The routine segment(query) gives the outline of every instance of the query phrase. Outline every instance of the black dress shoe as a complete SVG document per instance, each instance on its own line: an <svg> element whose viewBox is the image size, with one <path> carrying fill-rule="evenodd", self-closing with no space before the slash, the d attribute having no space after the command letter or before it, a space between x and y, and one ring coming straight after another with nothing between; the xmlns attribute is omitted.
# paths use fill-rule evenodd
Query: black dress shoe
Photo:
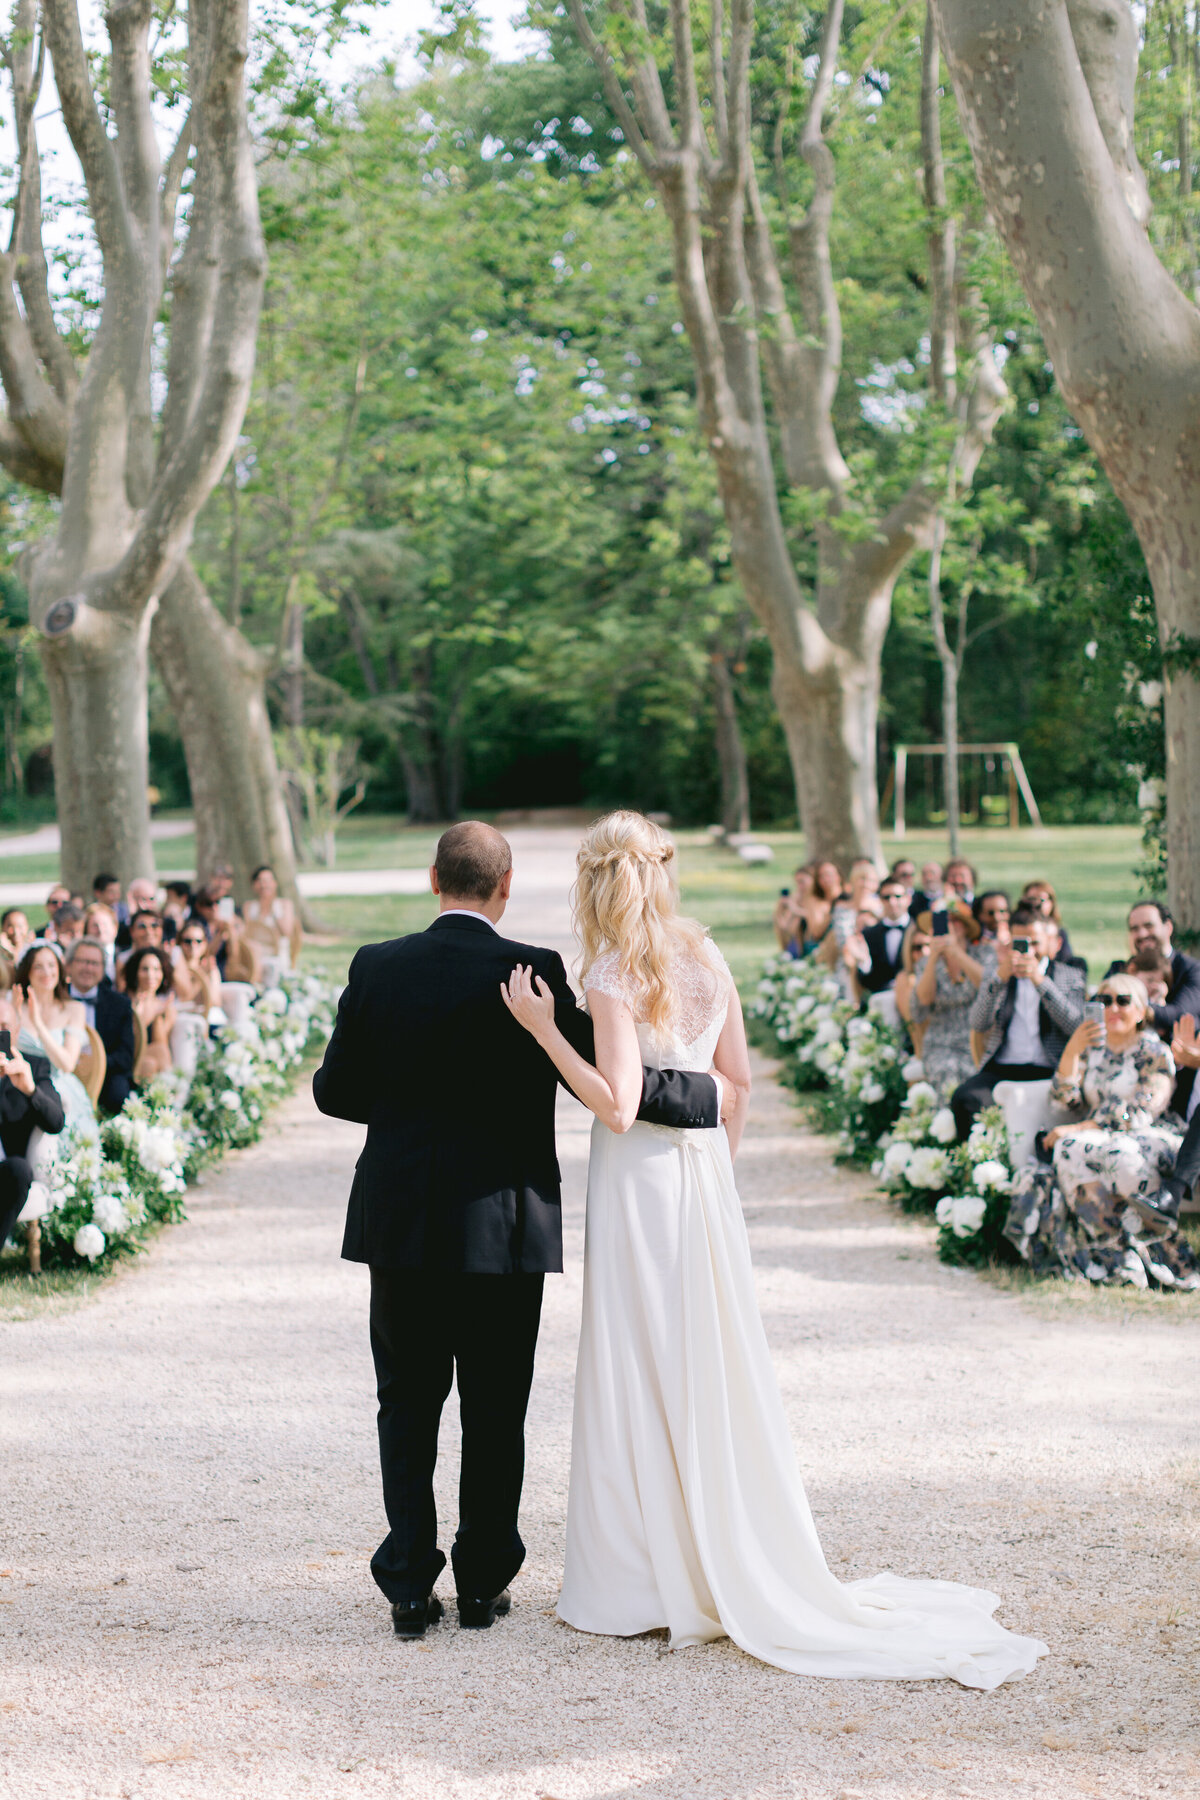
<svg viewBox="0 0 1200 1800"><path fill-rule="evenodd" d="M391 1603L391 1613L395 1635L405 1639L416 1639L423 1636L428 1626L440 1620L444 1614L443 1603L432 1593L424 1599Z"/></svg>
<svg viewBox="0 0 1200 1800"><path fill-rule="evenodd" d="M512 1604L510 1591L506 1589L492 1598L480 1598L461 1595L456 1596L460 1627L474 1629L489 1628L496 1618L509 1614Z"/></svg>

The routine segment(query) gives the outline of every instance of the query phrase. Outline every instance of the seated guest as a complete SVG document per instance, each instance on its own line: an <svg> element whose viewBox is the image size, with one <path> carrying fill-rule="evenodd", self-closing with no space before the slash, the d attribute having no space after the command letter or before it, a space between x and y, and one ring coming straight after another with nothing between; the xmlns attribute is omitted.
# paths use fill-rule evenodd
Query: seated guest
<svg viewBox="0 0 1200 1800"><path fill-rule="evenodd" d="M976 1114L991 1103L993 1089L1000 1080L1029 1081L1050 1078L1068 1038L1081 1021L1087 988L1082 975L1074 967L1050 963L1048 922L1019 908L1013 916L1011 940L997 946L995 967L984 974L969 1019L970 1030L986 1034L984 1064L954 1091L951 1101L961 1140L966 1138Z"/></svg>
<svg viewBox="0 0 1200 1800"><path fill-rule="evenodd" d="M1151 1014L1154 1026L1165 1039L1170 1037L1177 1022L1187 1013L1200 1018L1200 962L1173 948L1173 918L1168 906L1156 900L1144 900L1134 904L1127 917L1132 956L1157 949L1170 958L1172 971L1167 1001L1152 1005ZM1117 961L1110 966L1107 975L1125 972L1125 961Z"/></svg>
<svg viewBox="0 0 1200 1800"><path fill-rule="evenodd" d="M914 920L906 930L902 951L902 968L896 979L894 990L899 1015L906 1025L916 1055L920 1056L925 1026L913 1019L912 1006L916 982L932 942L931 932L923 928L918 919ZM932 915L927 912L924 919L930 923Z"/></svg>
<svg viewBox="0 0 1200 1800"><path fill-rule="evenodd" d="M119 950L127 950L133 947L132 928L134 918L140 913L150 913L161 918L158 909L159 893L157 880L147 877L138 877L130 882L127 892L126 920L120 923L117 944Z"/></svg>
<svg viewBox="0 0 1200 1800"><path fill-rule="evenodd" d="M834 972L847 998L858 1004L868 996L859 978L860 966L869 964L870 954L863 936L866 929L879 922L874 911L863 910L857 913L852 920L850 933L843 944L832 927L816 953L816 960L824 964Z"/></svg>
<svg viewBox="0 0 1200 1800"><path fill-rule="evenodd" d="M857 964L858 985L870 993L881 992L893 986L901 970L904 937L910 922L908 910L908 890L896 876L885 876L877 894L882 908L882 919L866 928L861 935L868 956Z"/></svg>
<svg viewBox="0 0 1200 1800"><path fill-rule="evenodd" d="M911 999L911 1020L921 1033L920 1055L925 1077L944 1099L975 1072L970 1040L970 1013L985 971L972 949L981 934L978 923L966 905L957 904L947 910L947 931L934 935L934 917L929 911L920 915L917 922L930 947L917 971Z"/></svg>
<svg viewBox="0 0 1200 1800"><path fill-rule="evenodd" d="M133 951L124 969L125 987L134 1011L145 1027L145 1044L133 1071L134 1085L143 1086L172 1066L170 1036L176 1022L176 1006L172 991L173 973L169 954L162 947L144 946Z"/></svg>
<svg viewBox="0 0 1200 1800"><path fill-rule="evenodd" d="M122 896L120 879L111 873L100 873L95 878L92 885L92 903L105 906L111 910L119 925L128 923L129 911L126 903Z"/></svg>
<svg viewBox="0 0 1200 1800"><path fill-rule="evenodd" d="M29 1194L34 1172L28 1160L29 1139L35 1129L56 1136L64 1127L63 1103L51 1079L51 1066L47 1058L38 1054L23 1055L17 1047L20 1025L18 1014L7 994L0 999L0 1028L9 1034L11 1054L0 1056L0 1182L0 1246L10 1237Z"/></svg>
<svg viewBox="0 0 1200 1800"><path fill-rule="evenodd" d="M807 954L816 944L803 945L803 925L805 904L814 887L815 873L809 865L803 865L794 871L792 888L783 890L773 910L773 925L780 950L795 959Z"/></svg>
<svg viewBox="0 0 1200 1800"><path fill-rule="evenodd" d="M1011 911L1007 894L1000 890L989 890L975 896L972 906L972 912L980 928L982 942L993 945L1008 931Z"/></svg>
<svg viewBox="0 0 1200 1800"><path fill-rule="evenodd" d="M103 953L106 975L111 981L116 971L116 943L119 927L117 916L107 904L94 902L85 911L83 933L84 937L99 944Z"/></svg>
<svg viewBox="0 0 1200 1800"><path fill-rule="evenodd" d="M62 906L69 904L73 898L70 891L64 884L58 883L50 890L45 903L46 919L42 929L44 933L50 925L57 910Z"/></svg>
<svg viewBox="0 0 1200 1800"><path fill-rule="evenodd" d="M970 906L973 902L977 886L977 875L972 865L966 859L955 857L946 864L944 879L944 896L948 903L953 898L958 898Z"/></svg>
<svg viewBox="0 0 1200 1800"><path fill-rule="evenodd" d="M920 886L914 891L910 905L911 916L915 918L922 912L938 910L944 902L944 873L942 865L934 860L922 865L920 873Z"/></svg>
<svg viewBox="0 0 1200 1800"><path fill-rule="evenodd" d="M224 862L219 862L214 865L205 885L213 895L218 916L227 920L239 915L241 910L237 907L233 896L234 882L234 870L231 864Z"/></svg>
<svg viewBox="0 0 1200 1800"><path fill-rule="evenodd" d="M1034 1270L1093 1281L1189 1288L1200 1287L1200 1263L1159 1202L1161 1178L1174 1165L1181 1138L1163 1118L1171 1098L1174 1070L1171 1054L1148 1024L1150 1003L1141 979L1124 972L1106 978L1098 990L1105 1009L1104 1043L1095 1020L1082 1020L1063 1047L1052 1086L1052 1100L1073 1114L1074 1121L1045 1133L1044 1146L1052 1155L1050 1166L1034 1163L1021 1172L1004 1233Z"/></svg>
<svg viewBox="0 0 1200 1800"><path fill-rule="evenodd" d="M205 886L194 892L192 915L205 927L222 981L258 984L261 978L261 970L255 946L245 938L241 919L234 914L227 917L219 914L217 897Z"/></svg>
<svg viewBox="0 0 1200 1800"><path fill-rule="evenodd" d="M870 857L857 858L851 865L848 883L848 898L854 912L869 911L878 919L883 914L878 895L880 877L876 864Z"/></svg>
<svg viewBox="0 0 1200 1800"><path fill-rule="evenodd" d="M179 1010L198 1013L207 1018L210 1012L221 1005L221 976L205 929L198 919L190 918L183 925L173 966L173 984Z"/></svg>
<svg viewBox="0 0 1200 1800"><path fill-rule="evenodd" d="M140 910L133 914L129 926L130 946L116 954L116 967L119 974L135 951L146 948L162 948L164 935L162 918L156 911Z"/></svg>
<svg viewBox="0 0 1200 1800"><path fill-rule="evenodd" d="M172 941L176 939L191 908L192 892L190 883L184 880L172 880L165 884L165 896L162 912L165 923L174 926Z"/></svg>
<svg viewBox="0 0 1200 1800"><path fill-rule="evenodd" d="M12 986L16 968L24 949L32 937L26 914L20 908L11 908L0 914L0 987L7 988Z"/></svg>
<svg viewBox="0 0 1200 1800"><path fill-rule="evenodd" d="M83 909L72 902L59 908L55 913L47 928L47 940L57 943L65 952L66 947L82 935L84 919Z"/></svg>
<svg viewBox="0 0 1200 1800"><path fill-rule="evenodd" d="M1062 946L1061 954L1057 960L1071 962L1075 960L1068 935L1062 920L1054 888L1048 881L1036 879L1025 883L1020 899L1020 905L1038 913L1056 926L1060 935Z"/></svg>
<svg viewBox="0 0 1200 1800"><path fill-rule="evenodd" d="M1127 972L1137 975L1146 988L1151 1006L1166 1004L1170 989L1172 970L1171 958L1157 948L1139 951L1125 965Z"/></svg>
<svg viewBox="0 0 1200 1800"><path fill-rule="evenodd" d="M87 1043L83 1005L71 998L60 951L51 945L34 940L24 953L17 969L13 997L21 1023L17 1044L23 1055L45 1057L51 1065L50 1078L62 1101L67 1129L76 1128L95 1135L95 1111L89 1095L74 1071Z"/></svg>
<svg viewBox="0 0 1200 1800"><path fill-rule="evenodd" d="M901 883L910 899L915 891L917 873L915 863L908 857L899 857L892 865L889 871L890 875Z"/></svg>
<svg viewBox="0 0 1200 1800"><path fill-rule="evenodd" d="M85 936L75 941L66 953L70 997L82 1006L85 1021L100 1037L106 1053L106 1073L99 1097L100 1106L110 1113L119 1112L133 1087L134 1037L132 1006L128 996L114 988L105 971L103 948L96 939Z"/></svg>

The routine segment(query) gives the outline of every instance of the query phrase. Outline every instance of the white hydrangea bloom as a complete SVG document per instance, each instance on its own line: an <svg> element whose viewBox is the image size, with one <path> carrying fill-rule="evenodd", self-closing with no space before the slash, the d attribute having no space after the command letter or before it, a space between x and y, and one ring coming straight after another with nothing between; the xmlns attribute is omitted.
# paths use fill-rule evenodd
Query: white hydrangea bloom
<svg viewBox="0 0 1200 1800"><path fill-rule="evenodd" d="M123 1202L117 1195L110 1193L103 1193L94 1197L92 1205L93 1220L102 1232L110 1236L123 1234L129 1227L129 1218Z"/></svg>
<svg viewBox="0 0 1200 1800"><path fill-rule="evenodd" d="M929 1127L930 1135L940 1144L947 1145L955 1141L957 1134L957 1128L953 1113L949 1107L943 1107L935 1113Z"/></svg>
<svg viewBox="0 0 1200 1800"><path fill-rule="evenodd" d="M862 1090L862 1099L867 1104L875 1104L884 1099L886 1092L885 1087L875 1079L866 1083Z"/></svg>
<svg viewBox="0 0 1200 1800"><path fill-rule="evenodd" d="M919 1081L910 1087L904 1105L911 1110L926 1105L936 1105L938 1098L936 1089L926 1081Z"/></svg>
<svg viewBox="0 0 1200 1800"><path fill-rule="evenodd" d="M994 1191L1001 1192L1009 1191L1011 1184L1011 1176L1004 1164L998 1160L990 1159L979 1163L974 1169L972 1176L973 1185L982 1192Z"/></svg>
<svg viewBox="0 0 1200 1800"><path fill-rule="evenodd" d="M883 1161L883 1169L885 1176L893 1177L903 1174L910 1163L913 1153L913 1145L902 1139L889 1145L884 1152Z"/></svg>
<svg viewBox="0 0 1200 1800"><path fill-rule="evenodd" d="M919 1145L914 1147L905 1172L906 1179L913 1188L935 1190L945 1185L949 1172L949 1159L945 1151L931 1146Z"/></svg>
<svg viewBox="0 0 1200 1800"><path fill-rule="evenodd" d="M982 1228L986 1212L986 1202L982 1197L964 1196L952 1199L950 1224L954 1235L960 1238L964 1238L975 1235Z"/></svg>
<svg viewBox="0 0 1200 1800"><path fill-rule="evenodd" d="M106 1247L106 1240L103 1232L93 1222L84 1225L77 1231L73 1240L73 1247L76 1254L93 1263L103 1254Z"/></svg>
<svg viewBox="0 0 1200 1800"><path fill-rule="evenodd" d="M919 1057L912 1057L903 1065L902 1072L905 1081L910 1084L921 1082L924 1076L924 1065Z"/></svg>

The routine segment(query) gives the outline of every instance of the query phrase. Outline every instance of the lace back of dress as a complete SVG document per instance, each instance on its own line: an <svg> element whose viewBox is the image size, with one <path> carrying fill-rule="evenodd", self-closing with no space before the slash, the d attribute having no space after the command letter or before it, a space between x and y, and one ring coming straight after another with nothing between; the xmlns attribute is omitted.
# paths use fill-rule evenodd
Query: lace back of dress
<svg viewBox="0 0 1200 1800"><path fill-rule="evenodd" d="M676 1066L685 1066L678 1059L681 1054L703 1048L703 1066L707 1067L726 1015L732 979L725 960L711 940L705 939L701 956L682 950L673 960L671 978L675 1001L673 1016L668 1030L653 1037L640 1012L638 1001L628 977L622 972L617 951L606 952L590 967L584 982L585 992L599 991L625 1001L630 1006L643 1043L652 1042L661 1052L676 1056Z"/></svg>

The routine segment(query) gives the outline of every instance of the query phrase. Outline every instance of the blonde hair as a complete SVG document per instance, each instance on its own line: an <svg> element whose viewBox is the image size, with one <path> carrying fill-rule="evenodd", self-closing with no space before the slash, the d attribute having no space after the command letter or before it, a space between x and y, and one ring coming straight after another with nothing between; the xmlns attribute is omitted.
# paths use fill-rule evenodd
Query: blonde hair
<svg viewBox="0 0 1200 1800"><path fill-rule="evenodd" d="M1115 972L1102 980L1097 990L1098 996L1110 992L1116 987L1128 988L1132 993L1136 1004L1141 1008L1143 1022L1149 1014L1151 1005L1148 989L1144 981L1134 974L1127 972Z"/></svg>
<svg viewBox="0 0 1200 1800"><path fill-rule="evenodd" d="M575 929L582 945L581 976L583 980L602 954L616 952L619 970L631 987L638 1011L655 1032L664 1030L672 1018L675 1001L671 972L672 957L682 948L703 956L704 927L680 915L673 867L676 850L668 834L642 813L617 810L596 822L583 837L577 856L577 877L572 897Z"/></svg>

